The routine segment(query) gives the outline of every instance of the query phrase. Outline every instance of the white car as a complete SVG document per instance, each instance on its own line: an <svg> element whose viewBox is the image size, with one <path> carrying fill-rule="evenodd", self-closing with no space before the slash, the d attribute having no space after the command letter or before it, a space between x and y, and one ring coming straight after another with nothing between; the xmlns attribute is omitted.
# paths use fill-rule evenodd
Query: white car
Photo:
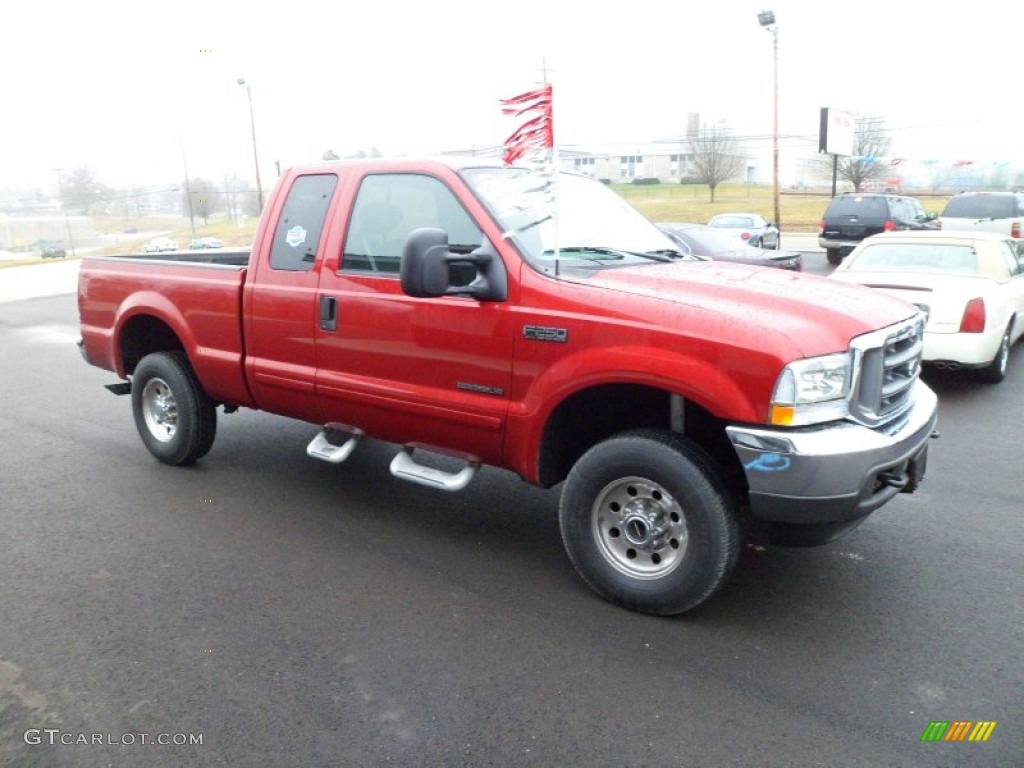
<svg viewBox="0 0 1024 768"><path fill-rule="evenodd" d="M943 369L974 368L986 381L999 382L1005 377L1010 348L1024 332L1024 256L1015 241L1007 235L977 231L898 231L874 235L862 241L832 274L832 278L876 288L915 304L927 313L923 360Z"/></svg>
<svg viewBox="0 0 1024 768"><path fill-rule="evenodd" d="M754 213L739 212L741 213L725 213L716 215L709 220L708 226L737 237L748 245L761 248L773 250L778 249L780 233L776 225L761 215Z"/></svg>
<svg viewBox="0 0 1024 768"><path fill-rule="evenodd" d="M177 242L168 238L155 238L147 243L143 249L144 253L157 253L171 251L177 251L179 247Z"/></svg>

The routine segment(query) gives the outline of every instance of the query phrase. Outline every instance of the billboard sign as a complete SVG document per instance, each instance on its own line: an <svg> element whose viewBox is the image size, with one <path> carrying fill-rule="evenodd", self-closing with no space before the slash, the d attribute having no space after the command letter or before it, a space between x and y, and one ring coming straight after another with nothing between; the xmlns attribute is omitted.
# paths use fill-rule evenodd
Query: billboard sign
<svg viewBox="0 0 1024 768"><path fill-rule="evenodd" d="M854 155L856 118L851 113L829 108L820 108L819 153L824 153L843 156Z"/></svg>

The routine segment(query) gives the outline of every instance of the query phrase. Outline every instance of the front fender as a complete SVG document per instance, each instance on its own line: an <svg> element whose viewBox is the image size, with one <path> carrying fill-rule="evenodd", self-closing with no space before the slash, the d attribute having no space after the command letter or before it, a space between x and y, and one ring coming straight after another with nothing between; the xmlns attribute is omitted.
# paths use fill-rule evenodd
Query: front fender
<svg viewBox="0 0 1024 768"><path fill-rule="evenodd" d="M617 346L583 350L554 362L530 382L528 391L510 408L505 452L511 466L529 481L536 482L538 478L538 454L546 426L556 408L569 397L588 388L608 384L634 384L648 386L679 395L696 403L715 416L730 421L756 423L764 421L771 390L781 366L780 362L767 360L765 356L753 366L748 362L737 371L737 366L715 365L708 361L667 349L636 346ZM746 350L745 356L758 357L757 353ZM752 381L760 382L758 386L751 386Z"/></svg>

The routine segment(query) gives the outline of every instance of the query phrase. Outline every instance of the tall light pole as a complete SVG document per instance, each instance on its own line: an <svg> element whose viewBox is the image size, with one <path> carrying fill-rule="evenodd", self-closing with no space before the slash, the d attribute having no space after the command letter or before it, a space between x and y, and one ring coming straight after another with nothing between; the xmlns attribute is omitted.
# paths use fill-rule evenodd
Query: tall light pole
<svg viewBox="0 0 1024 768"><path fill-rule="evenodd" d="M773 40L773 198L775 223L781 232L782 227L780 211L779 158L779 137L778 118L779 112L778 43L778 31L774 11L766 10L757 14L760 25L772 34Z"/></svg>
<svg viewBox="0 0 1024 768"><path fill-rule="evenodd" d="M237 84L245 86L247 94L249 106L253 149L255 168L255 174L259 208L262 212L263 202L263 193L261 183L257 150L256 135L253 106L251 90L244 77L238 77Z"/></svg>
<svg viewBox="0 0 1024 768"><path fill-rule="evenodd" d="M62 176L63 168L52 169L57 173L58 183L58 189L66 227L66 230L71 251L72 258L76 257L74 244L70 222L68 217L66 201L64 197L62 181Z"/></svg>

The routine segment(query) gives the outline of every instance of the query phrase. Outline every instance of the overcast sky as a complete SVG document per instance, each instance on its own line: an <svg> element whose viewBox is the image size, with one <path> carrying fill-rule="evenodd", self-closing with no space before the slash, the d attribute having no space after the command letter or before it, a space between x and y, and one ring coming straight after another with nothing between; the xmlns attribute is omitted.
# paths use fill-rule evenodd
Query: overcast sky
<svg viewBox="0 0 1024 768"><path fill-rule="evenodd" d="M52 187L57 167L90 166L107 185L175 182L183 176L183 145L192 176L221 181L231 170L250 177L253 163L246 92L235 80L244 75L252 89L262 175L272 181L276 159L284 166L316 160L329 148L342 155L375 148L388 155L500 144L516 125L500 113L498 101L536 86L544 62L555 90L555 136L559 145L617 145L626 154L653 140L681 135L688 112L699 112L703 123L723 119L737 135L771 136L772 38L757 23L762 4L742 0L591 3L520 0L505 3L389 0L357 4L287 0L280 2L83 2L15 0L6 4L0 57L3 115L0 125L0 187L24 181ZM1024 140L1021 133L1024 7L1011 0L974 0L951 15L942 4L887 0L782 0L772 3L779 29L780 133L808 136L809 154L815 151L819 108L826 106L880 116L893 134L892 154L912 160L1007 162L1024 169Z"/></svg>

